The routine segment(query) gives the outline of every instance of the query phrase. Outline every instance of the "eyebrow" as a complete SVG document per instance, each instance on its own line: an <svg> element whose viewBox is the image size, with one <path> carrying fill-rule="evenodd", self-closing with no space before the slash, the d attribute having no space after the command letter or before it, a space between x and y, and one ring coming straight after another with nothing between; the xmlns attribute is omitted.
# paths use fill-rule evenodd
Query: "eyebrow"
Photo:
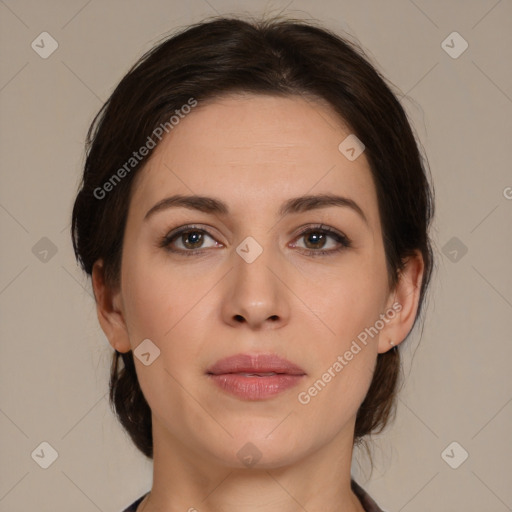
<svg viewBox="0 0 512 512"><path fill-rule="evenodd" d="M306 195L293 198L286 200L278 210L278 215L282 216L335 206L338 207L346 207L351 209L358 214L368 226L368 221L361 207L353 200L349 198L332 194L320 194L316 195ZM181 195L177 194L163 199L149 209L144 218L145 221L158 212L171 208L186 208L212 214L225 215L229 215L229 208L226 203L218 199L210 197L197 195Z"/></svg>

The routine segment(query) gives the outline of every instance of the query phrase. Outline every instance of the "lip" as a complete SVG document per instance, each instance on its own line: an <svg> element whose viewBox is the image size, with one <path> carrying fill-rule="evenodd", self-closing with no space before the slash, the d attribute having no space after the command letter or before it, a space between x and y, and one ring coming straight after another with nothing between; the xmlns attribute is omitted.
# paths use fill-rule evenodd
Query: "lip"
<svg viewBox="0 0 512 512"><path fill-rule="evenodd" d="M206 373L213 383L226 392L246 400L262 400L273 397L298 384L306 374L303 369L291 362L275 354L238 354L220 360L207 369Z"/></svg>

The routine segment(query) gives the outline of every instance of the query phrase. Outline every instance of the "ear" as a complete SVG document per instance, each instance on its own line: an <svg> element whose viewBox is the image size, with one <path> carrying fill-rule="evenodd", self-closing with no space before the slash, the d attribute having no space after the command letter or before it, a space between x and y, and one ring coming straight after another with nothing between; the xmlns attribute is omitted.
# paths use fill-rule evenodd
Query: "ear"
<svg viewBox="0 0 512 512"><path fill-rule="evenodd" d="M94 263L92 271L92 283L96 304L98 319L102 329L113 348L121 353L128 352L131 348L130 344L122 306L120 287L118 290L113 290L105 283L105 277L103 260L99 259Z"/></svg>
<svg viewBox="0 0 512 512"><path fill-rule="evenodd" d="M413 326L419 303L420 292L424 271L424 263L422 255L420 251L416 251L414 255L409 257L405 260L404 267L399 273L399 277L398 282L394 290L390 293L385 314L380 317L385 316L385 325L380 333L378 347L378 352L383 353L398 345L406 338Z"/></svg>

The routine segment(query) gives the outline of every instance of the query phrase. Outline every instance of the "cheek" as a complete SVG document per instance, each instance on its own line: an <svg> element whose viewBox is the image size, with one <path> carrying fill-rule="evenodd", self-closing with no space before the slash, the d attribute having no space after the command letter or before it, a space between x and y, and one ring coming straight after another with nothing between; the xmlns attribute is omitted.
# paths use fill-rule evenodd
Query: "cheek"
<svg viewBox="0 0 512 512"><path fill-rule="evenodd" d="M346 280L344 287L332 288L329 299L318 307L322 313L322 319L332 332L318 321L313 334L309 326L310 338L316 339L313 352L309 344L302 356L311 362L307 381L297 390L296 399L299 404L298 409L310 428L314 430L317 420L322 419L324 435L328 437L336 435L342 427L355 418L358 409L365 397L371 382L377 356L378 336L369 337L364 330L374 325L379 316L381 303L375 289L375 283L365 283L360 279Z"/></svg>
<svg viewBox="0 0 512 512"><path fill-rule="evenodd" d="M315 321L312 325L316 326L320 339L326 340L327 346L339 349L365 329L375 323L381 313L389 294L384 256L380 257L377 250L376 253L366 255L353 253L336 267L320 273L313 270L302 269L302 275L314 276L310 280L299 282L294 288L301 297L306 297L305 301L321 322Z"/></svg>
<svg viewBox="0 0 512 512"><path fill-rule="evenodd" d="M348 413L355 413L366 393L371 381L377 354L378 333L371 329L379 319L388 294L387 279L384 257L371 256L367 258L360 256L354 256L330 276L323 276L309 296L314 303L315 314L322 321L305 321L302 332L309 331L311 339L315 339L314 352L312 352L310 343L304 346L305 351L304 356L310 358L312 371L306 384L299 390L305 393L299 402L307 407L305 413L317 417L328 412L340 421L334 421L333 425L340 422Z"/></svg>
<svg viewBox="0 0 512 512"><path fill-rule="evenodd" d="M183 393L178 382L183 382L191 374L196 374L195 368L201 335L198 331L197 317L201 312L201 299L208 287L191 286L188 276L169 265L145 264L143 255L133 255L124 262L123 275L124 279L123 288L125 319L132 349L136 348L143 340L149 339L161 350L158 357L152 365L146 366L136 361L136 369L140 385L153 411L184 410L190 398ZM191 410L195 414L199 414L196 410Z"/></svg>
<svg viewBox="0 0 512 512"><path fill-rule="evenodd" d="M203 287L197 285L197 276L191 276L169 263L152 258L141 251L139 254L131 253L123 263L123 292L125 316L132 345L139 337L161 340L171 334L175 326L184 319L201 297Z"/></svg>

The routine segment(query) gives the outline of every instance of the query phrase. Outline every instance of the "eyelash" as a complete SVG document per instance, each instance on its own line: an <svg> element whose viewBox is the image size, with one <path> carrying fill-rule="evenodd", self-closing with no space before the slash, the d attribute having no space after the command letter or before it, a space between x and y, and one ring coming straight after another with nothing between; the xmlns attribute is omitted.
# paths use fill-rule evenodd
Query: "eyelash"
<svg viewBox="0 0 512 512"><path fill-rule="evenodd" d="M319 225L309 226L298 234L297 240L306 235L311 233L324 234L332 237L332 238L341 245L337 249L321 250L302 249L307 255L312 257L332 255L352 246L351 242L346 236L320 224ZM181 235L187 233L199 232L207 235L213 239L214 237L207 231L195 225L188 225L181 228L168 234L162 238L158 245L160 248L164 248L166 251L187 256L194 256L202 254L206 249L189 250L175 249L170 248L171 243Z"/></svg>

